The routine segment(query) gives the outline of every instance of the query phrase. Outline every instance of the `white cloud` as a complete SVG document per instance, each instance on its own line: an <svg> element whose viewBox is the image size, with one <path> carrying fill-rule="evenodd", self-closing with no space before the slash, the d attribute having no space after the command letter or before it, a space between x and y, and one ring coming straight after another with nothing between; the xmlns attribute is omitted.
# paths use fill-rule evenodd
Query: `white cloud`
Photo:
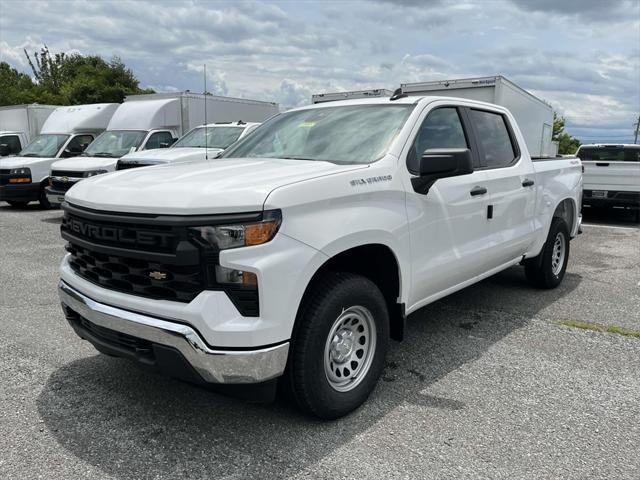
<svg viewBox="0 0 640 480"><path fill-rule="evenodd" d="M375 2L309 2L299 3L167 1L102 1L72 0L47 3L29 0L21 2L2 0L0 22L0 59L29 74L22 48L33 51L45 43L54 51L78 51L110 58L115 54L134 70L143 85L158 89L203 91L202 65L207 63L209 92L277 101L285 108L308 103L311 93L368 88L396 88L400 83L480 75L503 74L551 102L567 116L567 128L579 130L585 124L609 129L615 122L621 129L632 122L640 101L640 26L638 16L629 14L630 1L602 2L595 0L558 2L554 0L448 1L386 0Z"/></svg>

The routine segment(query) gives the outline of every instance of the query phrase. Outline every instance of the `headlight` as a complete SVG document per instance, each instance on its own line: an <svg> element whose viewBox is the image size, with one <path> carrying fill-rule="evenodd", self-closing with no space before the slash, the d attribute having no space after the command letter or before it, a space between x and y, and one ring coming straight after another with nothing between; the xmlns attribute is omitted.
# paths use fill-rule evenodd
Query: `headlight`
<svg viewBox="0 0 640 480"><path fill-rule="evenodd" d="M84 173L83 177L86 178L101 174L107 173L107 170L96 170L92 171L88 171Z"/></svg>
<svg viewBox="0 0 640 480"><path fill-rule="evenodd" d="M281 222L281 213L278 209L273 211L264 212L262 221L257 222L228 225L191 227L190 230L193 235L215 249L220 250L263 244L271 240L277 232Z"/></svg>
<svg viewBox="0 0 640 480"><path fill-rule="evenodd" d="M31 172L29 168L17 168L10 170L9 183L31 183Z"/></svg>

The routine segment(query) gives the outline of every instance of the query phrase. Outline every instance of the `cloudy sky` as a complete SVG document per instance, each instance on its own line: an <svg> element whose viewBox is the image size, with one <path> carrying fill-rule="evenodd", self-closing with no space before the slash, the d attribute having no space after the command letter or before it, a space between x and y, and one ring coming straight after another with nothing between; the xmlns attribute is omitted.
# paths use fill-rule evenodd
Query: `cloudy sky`
<svg viewBox="0 0 640 480"><path fill-rule="evenodd" d="M207 63L209 90L219 94L277 101L284 108L309 103L311 93L382 87L392 89L407 82L502 74L552 104L566 119L569 132L587 142L629 142L640 111L640 0L417 0L232 2L159 0L153 1L104 0L50 1L0 0L0 61L6 61L19 70L29 72L22 50L34 51L46 43L51 50L120 57L132 69L143 84L159 91L182 90L203 91L202 65Z"/></svg>

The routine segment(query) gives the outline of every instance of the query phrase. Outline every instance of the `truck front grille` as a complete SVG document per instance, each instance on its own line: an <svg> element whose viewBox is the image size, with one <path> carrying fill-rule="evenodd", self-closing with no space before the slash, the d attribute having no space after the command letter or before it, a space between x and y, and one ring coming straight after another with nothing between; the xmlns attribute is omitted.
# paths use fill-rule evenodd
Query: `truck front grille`
<svg viewBox="0 0 640 480"><path fill-rule="evenodd" d="M0 169L0 185L6 185L9 183L10 171L9 169Z"/></svg>
<svg viewBox="0 0 640 480"><path fill-rule="evenodd" d="M66 248L71 255L69 263L74 272L83 278L104 287L125 293L159 299L188 302L194 299L202 290L203 276L200 264L190 265L168 265L136 258L127 257L102 253L70 243Z"/></svg>
<svg viewBox="0 0 640 480"><path fill-rule="evenodd" d="M189 233L191 226L218 224L261 220L262 212L243 214L236 216L222 215L202 217L131 214L95 211L63 203L64 215L61 228L62 237L68 241L69 265L77 275L104 288L144 297L190 303L203 290L223 290L242 316L259 316L258 288L217 283L214 267L219 264L219 252Z"/></svg>

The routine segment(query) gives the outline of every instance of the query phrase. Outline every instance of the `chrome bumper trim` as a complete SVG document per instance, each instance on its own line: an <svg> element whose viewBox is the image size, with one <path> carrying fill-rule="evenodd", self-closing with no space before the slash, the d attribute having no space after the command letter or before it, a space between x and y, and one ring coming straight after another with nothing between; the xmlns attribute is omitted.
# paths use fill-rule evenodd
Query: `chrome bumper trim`
<svg viewBox="0 0 640 480"><path fill-rule="evenodd" d="M239 351L235 350L214 350L209 348L197 332L189 326L136 313L99 303L82 294L61 280L58 289L61 303L96 325L156 343L177 349L202 377L206 382L229 384L243 384L263 382L277 377L283 374L288 356L289 342L258 350Z"/></svg>

